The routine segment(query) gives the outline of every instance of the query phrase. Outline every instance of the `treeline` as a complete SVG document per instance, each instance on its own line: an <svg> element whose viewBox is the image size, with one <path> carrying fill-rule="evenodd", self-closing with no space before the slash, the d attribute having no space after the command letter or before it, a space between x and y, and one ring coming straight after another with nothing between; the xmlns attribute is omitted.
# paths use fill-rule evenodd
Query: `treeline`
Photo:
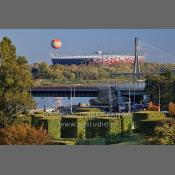
<svg viewBox="0 0 175 175"><path fill-rule="evenodd" d="M108 66L102 65L98 66L94 65L72 65L68 66L60 65L48 65L47 63L41 62L43 63L36 63L32 65L31 64L31 68L32 74L34 79L43 79L58 80L63 81L70 80L68 81L81 80L102 80L107 79L109 78L111 73L118 72L116 73L128 72L132 72L132 65L124 64L119 64L112 66Z"/></svg>
<svg viewBox="0 0 175 175"><path fill-rule="evenodd" d="M53 80L57 80L61 82L66 81L87 80L105 80L110 78L110 74L113 73L132 73L133 71L133 65L131 64L122 63L110 66L106 65L72 65L68 66L62 65L49 65L44 62L40 62L42 63L35 63L32 65L30 65L33 78L34 79L42 79ZM167 70L171 70L173 69L175 65L173 64L166 64L146 63L141 63L140 68L141 72L144 73L163 72Z"/></svg>
<svg viewBox="0 0 175 175"><path fill-rule="evenodd" d="M171 102L175 102L175 77L173 73L169 71L167 71L159 75L155 75L147 76L146 79L146 84L145 89L148 95L149 93L150 97L150 102L151 100L154 104L159 105L159 99L160 101L160 106L161 110L168 110L168 107Z"/></svg>

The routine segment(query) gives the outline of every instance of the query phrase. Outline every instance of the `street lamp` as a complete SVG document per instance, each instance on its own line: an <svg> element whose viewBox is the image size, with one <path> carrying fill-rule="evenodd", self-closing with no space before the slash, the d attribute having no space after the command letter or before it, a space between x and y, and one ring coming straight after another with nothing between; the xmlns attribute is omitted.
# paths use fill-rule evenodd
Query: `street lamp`
<svg viewBox="0 0 175 175"><path fill-rule="evenodd" d="M160 84L157 84L158 88L158 96L159 100L158 98L159 102L158 101L159 104L159 113L160 111L160 104L161 106L160 101Z"/></svg>
<svg viewBox="0 0 175 175"><path fill-rule="evenodd" d="M70 94L71 92L70 101L70 113L72 113L72 87L70 87Z"/></svg>
<svg viewBox="0 0 175 175"><path fill-rule="evenodd" d="M128 105L129 109L129 114L131 111L131 81L129 81L129 107Z"/></svg>
<svg viewBox="0 0 175 175"><path fill-rule="evenodd" d="M109 95L108 93L109 97L109 110L111 114L111 92L110 79L109 82Z"/></svg>

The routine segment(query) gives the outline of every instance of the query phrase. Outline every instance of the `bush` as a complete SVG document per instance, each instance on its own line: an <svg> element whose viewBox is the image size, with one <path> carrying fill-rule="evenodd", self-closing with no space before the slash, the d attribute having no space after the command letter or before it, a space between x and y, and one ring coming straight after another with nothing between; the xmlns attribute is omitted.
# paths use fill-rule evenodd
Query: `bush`
<svg viewBox="0 0 175 175"><path fill-rule="evenodd" d="M74 110L76 112L100 112L102 111L98 108L94 108L82 107L75 107Z"/></svg>
<svg viewBox="0 0 175 175"><path fill-rule="evenodd" d="M149 137L147 140L147 141L149 144L164 145L168 145L175 144L175 120L169 120L171 121L166 121L161 125L163 126L158 126L155 128L154 135L153 137Z"/></svg>
<svg viewBox="0 0 175 175"><path fill-rule="evenodd" d="M131 134L132 119L132 115L124 115L112 117L96 117L87 115L83 116L60 117L41 117L37 116L37 117L33 116L32 119L32 124L37 128L42 128L48 131L48 133L54 137L55 139L62 138L79 138L79 139L99 137L104 138L106 138L112 142L119 138L118 137L118 136Z"/></svg>
<svg viewBox="0 0 175 175"><path fill-rule="evenodd" d="M150 111L160 111L160 106L158 106L154 104L152 103L154 102L150 102L149 104L148 102L148 107L146 108Z"/></svg>
<svg viewBox="0 0 175 175"><path fill-rule="evenodd" d="M53 137L55 139L57 139L61 137L61 131L60 127L61 128L60 124L61 118L56 116L41 117L37 116L32 116L32 126L34 126L34 127L39 129L41 128L47 131L49 135Z"/></svg>
<svg viewBox="0 0 175 175"><path fill-rule="evenodd" d="M96 119L92 119L87 122L86 127L86 136L87 138L91 138L96 137L96 138L100 137L105 138L108 136L110 127L110 123L109 119L105 118L94 118Z"/></svg>
<svg viewBox="0 0 175 175"><path fill-rule="evenodd" d="M163 122L163 120L141 120L140 123L138 130L138 132L139 132L146 135L154 135L154 131L155 127L161 126Z"/></svg>
<svg viewBox="0 0 175 175"><path fill-rule="evenodd" d="M132 127L133 121L131 120L133 120L131 115L122 115L121 118L121 131L123 136L127 136L131 134L132 132Z"/></svg>
<svg viewBox="0 0 175 175"><path fill-rule="evenodd" d="M63 119L62 117L61 124L61 138L76 138L77 136L77 118L70 117L68 118L64 117Z"/></svg>
<svg viewBox="0 0 175 175"><path fill-rule="evenodd" d="M106 139L104 138L89 138L87 139L78 139L76 142L77 145L106 145Z"/></svg>
<svg viewBox="0 0 175 175"><path fill-rule="evenodd" d="M30 127L32 124L32 117L27 115L22 115L18 117L18 119L19 123L28 124Z"/></svg>
<svg viewBox="0 0 175 175"><path fill-rule="evenodd" d="M171 117L175 117L175 103L169 103L168 108L169 113Z"/></svg>
<svg viewBox="0 0 175 175"><path fill-rule="evenodd" d="M40 130L36 130L35 128L31 127L30 126L25 124L20 124L22 125L13 125L6 127L2 129L0 129L0 144L3 145L35 145L42 144L40 145L49 144L50 140L50 138L47 133L46 131Z"/></svg>
<svg viewBox="0 0 175 175"><path fill-rule="evenodd" d="M133 113L134 122L135 130L138 131L140 127L140 121L145 120L164 120L165 118L165 114L161 112L153 111L140 111L142 112L137 112Z"/></svg>

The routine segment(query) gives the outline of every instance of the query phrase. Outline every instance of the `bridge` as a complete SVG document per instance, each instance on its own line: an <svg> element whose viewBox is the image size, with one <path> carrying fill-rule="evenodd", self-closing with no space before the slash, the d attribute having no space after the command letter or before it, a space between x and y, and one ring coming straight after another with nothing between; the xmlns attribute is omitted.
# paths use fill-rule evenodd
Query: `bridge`
<svg viewBox="0 0 175 175"><path fill-rule="evenodd" d="M48 87L35 87L31 88L31 93L33 97L73 97L98 97L100 91L105 91L107 92L112 90L109 90L109 86L88 86L84 85L78 86L71 85L73 86L66 86ZM113 88L116 92L116 94L119 90L122 96L128 96L130 92L131 97L132 96L134 95L138 96L142 96L145 94L144 89L144 84L129 87L128 84L122 84L120 85L111 85L110 88L111 89Z"/></svg>
<svg viewBox="0 0 175 175"><path fill-rule="evenodd" d="M91 86L92 87L88 86L59 86L55 87L35 87L31 88L31 93L33 97L69 97L73 96L80 97L97 97L98 95L99 88L94 86L95 87Z"/></svg>

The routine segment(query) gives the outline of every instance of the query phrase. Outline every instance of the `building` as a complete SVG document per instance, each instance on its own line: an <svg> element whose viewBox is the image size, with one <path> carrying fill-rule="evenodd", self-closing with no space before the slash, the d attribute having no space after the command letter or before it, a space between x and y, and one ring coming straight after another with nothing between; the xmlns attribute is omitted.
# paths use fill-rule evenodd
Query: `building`
<svg viewBox="0 0 175 175"><path fill-rule="evenodd" d="M87 64L99 64L112 65L120 63L133 64L135 59L135 56L129 55L117 55L113 54L113 55L108 54L104 54L100 51L99 51L95 53L97 54L83 55L75 55L63 56L51 57L52 62L55 66L55 64L69 65L76 64L74 65ZM144 62L144 56L139 56L139 62Z"/></svg>

